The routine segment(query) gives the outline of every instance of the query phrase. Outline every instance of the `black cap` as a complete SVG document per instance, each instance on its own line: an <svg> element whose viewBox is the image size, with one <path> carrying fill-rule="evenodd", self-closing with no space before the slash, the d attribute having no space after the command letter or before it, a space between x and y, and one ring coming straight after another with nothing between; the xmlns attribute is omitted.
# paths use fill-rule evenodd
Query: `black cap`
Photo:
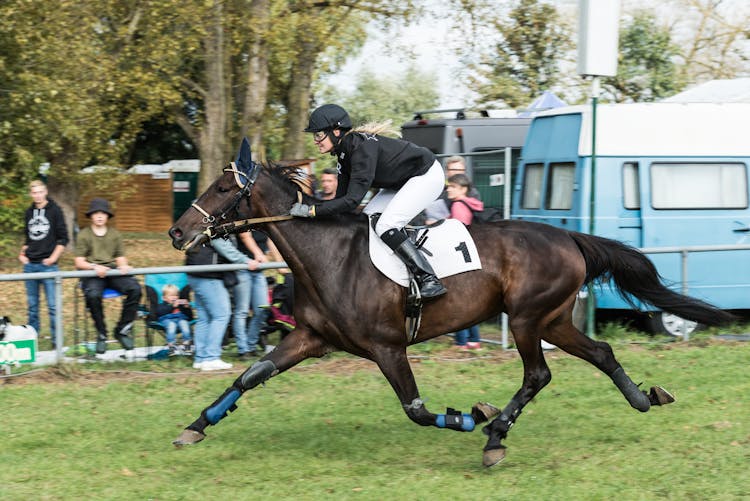
<svg viewBox="0 0 750 501"><path fill-rule="evenodd" d="M352 129L352 124L349 115L341 106L334 104L325 104L314 110L310 117L308 127L304 129L304 132L316 132L324 130L340 128L345 129Z"/></svg>
<svg viewBox="0 0 750 501"><path fill-rule="evenodd" d="M114 217L114 215L110 208L110 205L108 201L102 198L95 198L90 201L89 209L86 213L87 218L96 212L103 212L109 215L110 218Z"/></svg>

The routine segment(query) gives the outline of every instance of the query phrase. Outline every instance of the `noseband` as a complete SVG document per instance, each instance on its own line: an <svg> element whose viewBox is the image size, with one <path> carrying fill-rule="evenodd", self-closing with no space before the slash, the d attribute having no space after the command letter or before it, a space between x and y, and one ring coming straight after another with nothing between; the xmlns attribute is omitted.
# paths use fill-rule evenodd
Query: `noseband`
<svg viewBox="0 0 750 501"><path fill-rule="evenodd" d="M221 224L214 226L217 218L206 211L195 202L190 205L203 215L202 223L207 225L203 233L211 239L221 236L226 236L249 228L254 224L293 219L291 215L281 215L255 218L233 221L229 221L228 214L232 212L239 213L238 207L242 199L251 196L251 189L257 178L260 170L258 165L253 163L248 173L238 169L235 162L231 162L230 167L224 168L223 172L232 172L236 183L240 189L221 212L219 219Z"/></svg>

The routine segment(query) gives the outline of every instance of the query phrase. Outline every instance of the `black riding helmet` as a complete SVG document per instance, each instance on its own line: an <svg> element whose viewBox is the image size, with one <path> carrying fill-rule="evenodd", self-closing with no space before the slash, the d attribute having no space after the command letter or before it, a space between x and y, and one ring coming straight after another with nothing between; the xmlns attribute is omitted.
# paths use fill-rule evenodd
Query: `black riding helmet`
<svg viewBox="0 0 750 501"><path fill-rule="evenodd" d="M304 129L304 132L317 132L325 130L332 130L337 128L344 129L352 129L351 119L345 109L338 105L334 104L325 104L314 110L310 116L308 127Z"/></svg>

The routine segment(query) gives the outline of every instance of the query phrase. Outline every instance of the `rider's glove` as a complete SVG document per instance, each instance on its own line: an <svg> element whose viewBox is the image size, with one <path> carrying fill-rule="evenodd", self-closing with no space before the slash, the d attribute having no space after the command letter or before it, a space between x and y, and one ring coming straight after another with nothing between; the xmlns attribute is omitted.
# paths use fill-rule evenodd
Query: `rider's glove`
<svg viewBox="0 0 750 501"><path fill-rule="evenodd" d="M292 207L290 211L290 215L297 217L314 217L315 213L314 206L310 205L304 204L297 202Z"/></svg>

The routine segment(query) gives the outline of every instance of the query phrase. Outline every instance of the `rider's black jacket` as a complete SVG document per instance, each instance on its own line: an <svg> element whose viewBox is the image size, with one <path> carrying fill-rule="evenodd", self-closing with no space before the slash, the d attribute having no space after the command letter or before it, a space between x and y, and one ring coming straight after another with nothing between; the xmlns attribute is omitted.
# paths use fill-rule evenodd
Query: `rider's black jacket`
<svg viewBox="0 0 750 501"><path fill-rule="evenodd" d="M333 200L315 203L315 216L323 216L354 211L370 188L385 188L399 190L410 178L424 174L434 163L436 158L430 150L404 140L366 133L353 132L344 136L334 150L338 161L338 186L336 196Z"/></svg>

